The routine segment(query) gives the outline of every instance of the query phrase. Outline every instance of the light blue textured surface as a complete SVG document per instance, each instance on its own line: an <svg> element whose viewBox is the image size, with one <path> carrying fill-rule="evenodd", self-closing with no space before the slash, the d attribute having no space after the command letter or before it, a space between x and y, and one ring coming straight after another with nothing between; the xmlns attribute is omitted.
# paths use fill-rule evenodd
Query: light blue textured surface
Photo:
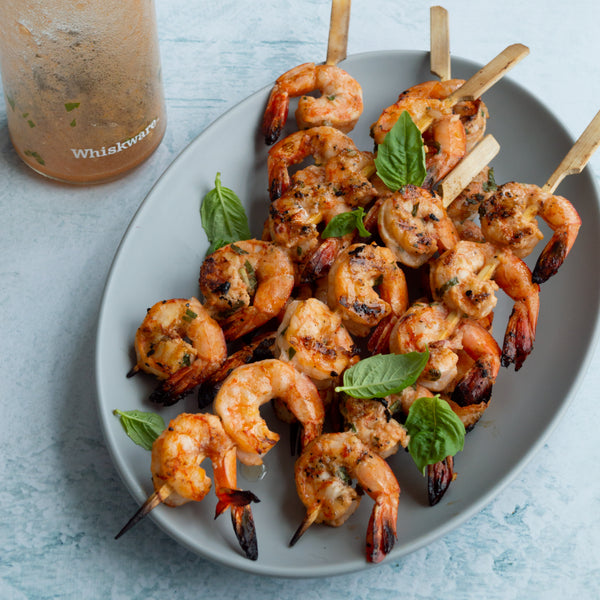
<svg viewBox="0 0 600 600"><path fill-rule="evenodd" d="M134 212L161 173L192 139L226 110L295 64L325 59L330 6L327 0L206 1L156 0L168 112L168 129L162 145L147 163L118 182L80 189L49 182L31 173L14 154L7 133L4 105L0 109L0 205L2 212L0 243L0 312L3 340L0 351L2 370L0 436L0 545L0 599L43 598L215 598L370 598L595 598L600 597L600 496L598 460L600 357L598 349L577 396L539 453L494 501L461 527L431 545L408 556L350 576L313 580L283 580L248 575L204 561L173 542L147 519L117 543L112 538L136 507L117 475L103 441L96 412L93 367L96 318L104 284L115 250ZM573 0L569 3L511 0L468 3L452 0L443 4L450 12L452 53L484 63L510 43L523 42L532 52L510 75L548 105L575 138L600 108L600 38L596 29L600 12L596 0ZM429 5L417 0L354 0L348 53L385 49L427 49L429 44ZM590 161L598 182L600 155ZM590 268L597 268L598 256L590 257Z"/></svg>

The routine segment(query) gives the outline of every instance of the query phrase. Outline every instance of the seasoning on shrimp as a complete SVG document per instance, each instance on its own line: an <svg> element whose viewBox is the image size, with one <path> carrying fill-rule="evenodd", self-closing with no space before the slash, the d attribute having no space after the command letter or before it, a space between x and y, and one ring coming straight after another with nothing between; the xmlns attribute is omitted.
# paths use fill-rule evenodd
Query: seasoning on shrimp
<svg viewBox="0 0 600 600"><path fill-rule="evenodd" d="M479 211L482 232L488 241L500 246L510 248L520 259L528 256L543 236L536 222L536 216L541 217L553 231L553 235L539 257L533 272L533 282L543 283L556 273L570 251L577 237L581 224L581 220L575 208L565 197L553 195L534 185L509 182L501 186L495 191L487 196L481 204Z"/></svg>
<svg viewBox="0 0 600 600"><path fill-rule="evenodd" d="M333 127L321 126L302 131L296 132L281 140L269 150L267 164L270 197L272 201L280 197L290 187L291 179L289 168L294 165L299 164L309 157L313 157L317 166L324 166L331 158L336 160L325 174L328 181L336 183L339 187L350 186L355 192L362 187L370 193L370 185L368 179L374 172L372 165L373 157L371 153L359 151L352 139ZM340 154L342 158L336 159Z"/></svg>
<svg viewBox="0 0 600 600"><path fill-rule="evenodd" d="M205 307L220 324L227 340L235 340L265 324L282 310L290 295L294 285L294 270L288 254L274 243L257 240L247 240L228 244L206 257L201 267L199 279L200 289L205 298Z"/></svg>
<svg viewBox="0 0 600 600"><path fill-rule="evenodd" d="M236 489L236 447L223 428L220 420L216 415L183 413L171 421L168 426L155 441L152 448L151 469L155 491L116 537L121 536L160 503L174 508L191 501L203 501L213 484L200 464L207 457L212 463L216 494L218 499L215 518L227 509L231 509L232 521L237 539L247 558L255 561L258 556L256 535L250 503L260 501L253 493Z"/></svg>
<svg viewBox="0 0 600 600"><path fill-rule="evenodd" d="M499 249L491 244L466 241L461 240L455 247L445 252L431 263L430 270L431 289L435 299L443 302L451 308L476 320L484 318L490 314L497 302L495 293L499 286L514 302L513 309L505 333L502 357L502 365L514 364L517 371L533 348L539 308L539 285L532 282L531 272L524 262L507 249Z"/></svg>
<svg viewBox="0 0 600 600"><path fill-rule="evenodd" d="M345 327L339 314L330 310L328 306L315 298L292 301L288 306L277 333L276 344L279 353L277 358L290 363L313 380L318 388L330 386L350 366L358 361L358 350Z"/></svg>
<svg viewBox="0 0 600 600"><path fill-rule="evenodd" d="M214 412L221 417L225 429L237 445L238 458L243 463L249 465L260 465L264 456L279 440L280 435L270 430L259 412L260 406L274 398L280 399L299 422L302 428L302 448L321 433L324 420L324 412L323 403L313 382L290 364L276 359L268 359L251 364L238 367L229 375L219 390L214 402Z"/></svg>
<svg viewBox="0 0 600 600"><path fill-rule="evenodd" d="M398 316L402 314L408 305L408 292L403 271L398 267L390 249L372 244L357 243L350 246L340 253L329 271L328 280L328 303L331 309L340 312L345 326L352 334L363 337L389 315Z"/></svg>
<svg viewBox="0 0 600 600"><path fill-rule="evenodd" d="M358 82L345 71L334 65L316 65L312 63L305 63L286 72L277 79L269 97L263 119L262 130L267 144L273 144L278 138L287 120L290 98L301 96L295 115L299 130L325 125L331 126L345 133L353 129L363 110L362 89ZM306 95L317 90L323 95L318 98Z"/></svg>
<svg viewBox="0 0 600 600"><path fill-rule="evenodd" d="M296 488L300 499L306 508L306 515L290 542L292 547L313 523L323 523L335 527L342 525L354 512L360 503L361 497L349 483L355 478L359 485L375 502L371 514L366 535L366 557L369 562L378 563L393 549L396 537L396 526L400 489L396 478L385 460L373 452L352 432L324 434L319 436L308 445L296 462L295 469Z"/></svg>
<svg viewBox="0 0 600 600"><path fill-rule="evenodd" d="M157 303L149 309L135 336L135 347L137 362L128 375L134 375L139 369L147 372L162 380L160 386L152 393L150 400L165 405L173 404L210 376L221 364L225 359L227 354L225 339L221 328L204 307L196 298L165 300Z"/></svg>
<svg viewBox="0 0 600 600"><path fill-rule="evenodd" d="M423 265L437 253L453 247L459 240L457 231L444 208L440 196L425 188L408 185L401 190L384 198L378 209L378 230L384 243L394 254L397 260L409 267L416 268Z"/></svg>

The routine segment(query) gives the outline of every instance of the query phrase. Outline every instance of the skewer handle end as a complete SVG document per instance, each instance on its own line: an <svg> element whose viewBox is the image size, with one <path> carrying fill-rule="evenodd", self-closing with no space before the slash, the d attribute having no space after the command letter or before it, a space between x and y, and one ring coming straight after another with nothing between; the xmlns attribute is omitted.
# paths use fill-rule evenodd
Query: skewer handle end
<svg viewBox="0 0 600 600"><path fill-rule="evenodd" d="M587 164L589 160L596 150L600 145L600 111L599 111L552 174L542 189L547 192L553 194L563 179L568 175L576 174L580 173Z"/></svg>

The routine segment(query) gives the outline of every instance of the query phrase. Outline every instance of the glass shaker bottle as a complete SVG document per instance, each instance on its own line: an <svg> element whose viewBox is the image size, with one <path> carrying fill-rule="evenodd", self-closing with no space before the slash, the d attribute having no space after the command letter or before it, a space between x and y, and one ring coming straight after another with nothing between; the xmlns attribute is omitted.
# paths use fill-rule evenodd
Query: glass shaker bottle
<svg viewBox="0 0 600 600"><path fill-rule="evenodd" d="M166 123L154 2L150 0L0 0L0 62L10 137L17 152L27 165L47 177L71 183L88 183L114 179L144 161L158 146L163 136Z"/></svg>

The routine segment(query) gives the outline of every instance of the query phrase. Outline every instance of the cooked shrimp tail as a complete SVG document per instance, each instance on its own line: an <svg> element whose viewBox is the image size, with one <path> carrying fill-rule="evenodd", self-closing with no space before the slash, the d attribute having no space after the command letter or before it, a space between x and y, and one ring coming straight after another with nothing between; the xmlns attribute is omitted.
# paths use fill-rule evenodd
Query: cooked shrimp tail
<svg viewBox="0 0 600 600"><path fill-rule="evenodd" d="M253 502L261 502L251 491L227 488L223 488L216 492L218 499L215 514L215 519L228 508L237 508L246 506Z"/></svg>
<svg viewBox="0 0 600 600"><path fill-rule="evenodd" d="M258 556L258 552L257 539L253 516L250 506L250 502L261 502L251 491L223 488L216 493L219 500L216 508L215 519L228 508L231 508L231 516L235 534L239 544L246 556L251 560L257 560Z"/></svg>
<svg viewBox="0 0 600 600"><path fill-rule="evenodd" d="M173 405L189 393L190 389L203 382L206 377L206 373L200 372L192 366L180 368L181 369L159 384L157 388L152 392L149 398L151 402L167 406Z"/></svg>
<svg viewBox="0 0 600 600"><path fill-rule="evenodd" d="M396 528L397 512L394 507L394 502L383 502L377 501L371 514L367 531L366 542L366 557L368 562L377 563L381 562L389 552L393 549L396 539Z"/></svg>
<svg viewBox="0 0 600 600"><path fill-rule="evenodd" d="M258 556L258 549L256 531L251 509L249 505L232 507L231 512L231 516L235 534L239 544L248 559L253 560L257 560Z"/></svg>
<svg viewBox="0 0 600 600"><path fill-rule="evenodd" d="M119 539L145 517L155 508L161 503L163 502L164 497L168 496L169 492L166 492L163 497L162 493L169 486L162 486L164 487L152 493L142 505L125 525L117 534L114 539Z"/></svg>
<svg viewBox="0 0 600 600"><path fill-rule="evenodd" d="M453 466L453 456L448 456L443 461L427 466L427 474L428 498L430 506L436 505L441 499L447 490L454 477Z"/></svg>
<svg viewBox="0 0 600 600"><path fill-rule="evenodd" d="M552 238L551 242L546 246L538 258L533 272L532 279L533 282L539 284L546 282L549 278L556 274L558 270L564 261L574 242L577 232L573 235L571 231L567 230L566 231L556 232Z"/></svg>
<svg viewBox="0 0 600 600"><path fill-rule="evenodd" d="M281 132L287 120L289 109L289 94L285 91L278 90L276 86L271 92L263 118L262 127L262 132L265 138L265 144L270 145L275 143L281 134Z"/></svg>
<svg viewBox="0 0 600 600"><path fill-rule="evenodd" d="M451 399L460 406L465 406L482 402L488 402L491 396L492 388L500 368L501 357L500 350L496 342L489 332L476 322L465 318L458 327L462 334L462 343L463 349L475 362L456 386Z"/></svg>
<svg viewBox="0 0 600 600"><path fill-rule="evenodd" d="M319 515L320 509L318 504L307 510L307 511L303 520L290 541L289 544L290 547L294 546L300 538L316 520Z"/></svg>
<svg viewBox="0 0 600 600"><path fill-rule="evenodd" d="M503 367L507 367L513 363L515 367L515 371L518 371L527 357L533 349L533 342L535 338L536 323L531 321L531 316L534 314L537 319L537 306L533 308L527 306L524 301L515 302L507 327L503 345L501 362ZM537 300L539 306L539 297L535 296L535 300Z"/></svg>

